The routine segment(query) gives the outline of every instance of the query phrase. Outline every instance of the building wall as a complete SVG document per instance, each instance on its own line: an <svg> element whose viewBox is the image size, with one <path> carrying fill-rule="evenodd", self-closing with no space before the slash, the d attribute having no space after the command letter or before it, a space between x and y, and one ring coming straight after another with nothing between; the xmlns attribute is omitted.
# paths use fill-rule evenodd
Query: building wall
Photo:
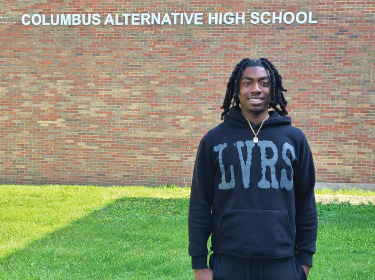
<svg viewBox="0 0 375 280"><path fill-rule="evenodd" d="M288 110L294 125L304 131L313 151L316 168L317 180L322 182L375 184L375 122L373 105L375 101L374 54L375 32L375 1L165 1L79 1L4 1L0 11L0 140L0 183L37 184L155 185L167 184L190 185L195 155L200 139L207 131L220 123L221 107L228 79L235 65L244 57L256 58L266 57L273 61L283 77L284 85L287 89ZM107 14L118 14L125 24L123 13L175 13L203 13L202 24L120 25L104 24ZM24 25L21 17L26 14L46 14L46 24L51 18L50 14L100 14L100 25ZM252 12L264 13L311 12L314 23L286 23L252 24L249 17ZM228 13L246 13L246 22L242 24L207 24L208 13ZM271 18L266 14L264 20Z"/></svg>

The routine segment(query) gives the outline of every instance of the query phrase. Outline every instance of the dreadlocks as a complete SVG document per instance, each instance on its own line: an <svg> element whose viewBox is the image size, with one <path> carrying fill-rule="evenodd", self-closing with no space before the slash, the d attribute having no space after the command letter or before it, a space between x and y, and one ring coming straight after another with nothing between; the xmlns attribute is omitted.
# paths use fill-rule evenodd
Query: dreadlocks
<svg viewBox="0 0 375 280"><path fill-rule="evenodd" d="M221 107L224 111L221 115L221 120L228 113L233 99L233 105L239 108L240 100L239 102L240 82L243 71L248 67L256 66L265 68L269 74L271 85L271 90L270 94L271 96L271 100L269 104L269 108L273 108L277 111L279 115L284 116L288 114L286 110L287 102L284 96L283 91L287 91L282 85L282 77L276 69L274 65L266 58L261 58L258 60L251 60L246 58L239 62L236 66L228 82L227 87L226 93L222 107ZM279 105L280 109L277 107Z"/></svg>

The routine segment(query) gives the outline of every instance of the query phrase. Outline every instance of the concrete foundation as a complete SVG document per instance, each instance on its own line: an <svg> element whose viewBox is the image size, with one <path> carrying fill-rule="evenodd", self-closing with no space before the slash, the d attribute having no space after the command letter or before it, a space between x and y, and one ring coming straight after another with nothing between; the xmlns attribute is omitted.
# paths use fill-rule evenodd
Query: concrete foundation
<svg viewBox="0 0 375 280"><path fill-rule="evenodd" d="M359 184L353 183L333 183L317 182L315 185L315 189L321 189L325 188L334 190L338 190L347 188L348 189L353 188L360 189L364 190L375 191L375 184L365 184L357 183Z"/></svg>

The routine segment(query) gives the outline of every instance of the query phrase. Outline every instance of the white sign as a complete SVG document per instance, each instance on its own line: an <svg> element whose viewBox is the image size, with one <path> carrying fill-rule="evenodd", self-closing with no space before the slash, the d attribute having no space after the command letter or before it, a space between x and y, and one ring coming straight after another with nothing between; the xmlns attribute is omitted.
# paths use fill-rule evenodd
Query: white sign
<svg viewBox="0 0 375 280"><path fill-rule="evenodd" d="M250 23L254 25L261 24L290 24L294 23L301 24L316 24L318 20L313 20L313 12L300 12L296 13L290 12L262 12L264 13L254 12L247 14L245 12L239 13L234 13L230 12L224 13L210 13L206 14L200 13L184 13L134 13L108 14L103 18L99 13L91 14L52 14L48 15L44 14L24 14L22 17L22 25L46 26L50 25L55 26L99 25L103 23L103 25L116 25L114 26L129 25L135 26L142 25L201 25L205 24L212 25L225 24L229 25L234 24L241 24Z"/></svg>

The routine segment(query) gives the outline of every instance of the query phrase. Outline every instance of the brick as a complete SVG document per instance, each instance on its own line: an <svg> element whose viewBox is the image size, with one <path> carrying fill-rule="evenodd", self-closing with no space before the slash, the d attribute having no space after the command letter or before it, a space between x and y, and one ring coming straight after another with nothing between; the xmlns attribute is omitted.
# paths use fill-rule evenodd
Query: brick
<svg viewBox="0 0 375 280"><path fill-rule="evenodd" d="M17 18L17 24L0 24L0 136L1 142L0 161L5 167L0 177L1 183L58 183L110 185L144 184L152 186L170 183L180 185L190 184L195 155L200 139L207 131L220 123L221 105L224 97L227 81L236 63L244 57L267 57L273 61L283 76L289 113L295 125L305 133L313 151L318 181L356 183L375 183L375 144L374 115L372 107L375 102L373 68L375 64L374 51L374 1L316 2L308 7L319 23L310 25L286 24L253 25L248 22L250 12L307 11L304 3L266 0L260 3L250 3L245 7L234 1L217 1L213 3L201 1L185 2L157 1L146 7L144 2L119 1L91 3L79 0L75 1L62 0L57 3L32 1L23 6L22 1L7 1L2 7L2 16ZM131 12L212 12L247 12L247 22L243 25L204 25L106 26L22 26L20 16L26 12L32 14L100 13L104 22L104 15Z"/></svg>

